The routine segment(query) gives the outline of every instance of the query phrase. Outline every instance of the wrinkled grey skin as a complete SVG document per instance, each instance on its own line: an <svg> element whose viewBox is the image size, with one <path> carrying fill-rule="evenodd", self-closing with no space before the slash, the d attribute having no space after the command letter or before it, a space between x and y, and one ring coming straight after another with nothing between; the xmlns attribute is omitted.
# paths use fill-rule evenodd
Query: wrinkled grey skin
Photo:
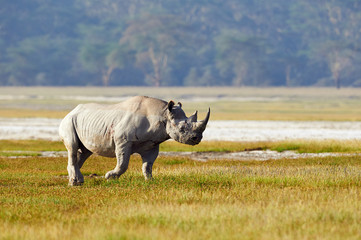
<svg viewBox="0 0 361 240"><path fill-rule="evenodd" d="M105 175L105 179L117 178L127 170L129 161L130 155L137 152L141 155L143 162L142 168L145 179L152 179L152 166L159 153L159 144L171 138L179 142L191 145L196 145L201 141L203 132L209 119L210 110L205 119L201 121L197 121L197 111L187 119L181 104L175 105L173 101L168 102L153 98L141 96L137 96L120 103L112 105L88 104L83 104L79 105L66 116L62 121L59 128L59 134L65 145L68 151L68 164L67 168L69 176L69 185L81 185L84 181L83 175L81 174L80 169L88 157L94 153L106 157L117 157L117 166Z"/></svg>

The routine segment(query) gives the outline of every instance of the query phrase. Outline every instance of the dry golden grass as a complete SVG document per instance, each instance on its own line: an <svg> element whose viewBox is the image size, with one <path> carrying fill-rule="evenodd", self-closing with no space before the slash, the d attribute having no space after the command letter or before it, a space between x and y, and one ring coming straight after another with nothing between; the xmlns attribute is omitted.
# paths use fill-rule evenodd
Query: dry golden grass
<svg viewBox="0 0 361 240"><path fill-rule="evenodd" d="M259 112L254 112L250 110L244 109L237 112L228 112L225 110L220 110L215 107L211 109L211 119L214 120L269 120L292 121L361 121L361 111L353 111L349 109L341 109L342 112L346 111L346 113L340 113L336 110L332 113L320 111L312 113L308 113L291 111L292 107L289 108L288 112L278 113L280 112L271 112L267 110L258 109ZM0 109L0 117L9 118L64 118L69 113L71 109L67 110L44 110L22 109L4 109ZM202 112L199 115L202 120L206 113ZM186 112L190 115L192 110L188 107L189 111ZM257 107L255 103L247 104ZM195 105L193 109L198 109ZM223 104L227 105L227 101ZM212 104L208 105L212 107Z"/></svg>
<svg viewBox="0 0 361 240"><path fill-rule="evenodd" d="M190 114L197 109L204 115L209 106L212 112L211 120L304 120L361 121L361 90L353 88L337 90L332 88L221 88L217 87L211 88L180 88L118 87L105 88L97 87L75 88L77 87L61 88L47 87L13 88L6 87L0 89L0 117L40 117L61 118L75 106L80 103L99 101L103 103L110 103L102 98L109 98L116 102L118 98L123 98L135 95L147 95L169 100L184 100L183 105L186 112Z"/></svg>
<svg viewBox="0 0 361 240"><path fill-rule="evenodd" d="M0 116L6 118L36 118L34 117L43 118L62 118L66 116L66 114L70 111L65 110L59 111L51 110L47 110L41 109L43 110L27 109L11 109L3 108L1 109L0 110Z"/></svg>

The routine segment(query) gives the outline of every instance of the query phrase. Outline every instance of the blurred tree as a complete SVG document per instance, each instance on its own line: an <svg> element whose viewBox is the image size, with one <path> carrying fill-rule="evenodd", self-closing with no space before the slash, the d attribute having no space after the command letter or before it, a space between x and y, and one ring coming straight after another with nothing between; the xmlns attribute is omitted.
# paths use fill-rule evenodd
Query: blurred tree
<svg viewBox="0 0 361 240"><path fill-rule="evenodd" d="M74 81L66 82L70 78L76 75L73 71L74 61L77 50L76 33L76 23L83 17L75 11L74 5L72 0L56 1L36 0L32 1L20 0L2 1L0 11L0 38L4 47L0 52L0 85L58 85L74 83Z"/></svg>
<svg viewBox="0 0 361 240"><path fill-rule="evenodd" d="M71 74L72 64L72 60L75 56L72 50L73 42L68 39L51 39L45 36L44 37L28 38L20 42L15 46L7 49L7 53L8 61L2 64L3 69L8 75L6 85L53 85L53 83L65 83L64 80L68 74Z"/></svg>
<svg viewBox="0 0 361 240"><path fill-rule="evenodd" d="M267 1L262 0L222 1L160 0L156 1L138 0L66 0L62 1L42 0L1 1L0 16L0 85L152 85L156 86L175 85L210 86L214 85L257 86L311 86L309 85L361 86L361 71L359 67L361 60L360 36L361 20L361 2L356 0L312 0L292 1L283 0Z"/></svg>
<svg viewBox="0 0 361 240"><path fill-rule="evenodd" d="M225 31L216 39L217 59L217 66L222 76L228 77L229 76L233 76L232 84L236 86L251 85L255 86L260 84L259 80L262 74L263 69L262 66L262 58L265 53L265 47L263 39L256 37L243 36L242 34L237 31Z"/></svg>
<svg viewBox="0 0 361 240"><path fill-rule="evenodd" d="M144 73L147 78L151 81L152 85L159 87L164 80L163 76L168 67L168 61L173 61L179 49L189 45L193 39L190 35L192 30L189 26L175 16L169 15L149 15L147 14L138 19L131 20L128 24L128 26L124 32L122 37L119 41L120 45L125 45L136 52L136 64Z"/></svg>
<svg viewBox="0 0 361 240"><path fill-rule="evenodd" d="M310 63L316 63L315 66L318 66L323 63L328 66L328 72L324 72L325 78L329 73L334 80L334 84L337 88L341 88L341 79L346 77L344 73L349 72L345 69L350 69L354 64L354 59L359 55L357 40L360 40L359 24L361 19L360 9L361 5L356 1L342 1L338 0L326 1L319 1L316 3L310 0L306 0L293 5L293 21L290 23L294 31L303 32L302 38L304 43L303 50L307 55ZM348 74L348 78L356 77Z"/></svg>
<svg viewBox="0 0 361 240"><path fill-rule="evenodd" d="M86 70L95 74L93 81L95 82L101 80L101 84L105 86L109 86L109 81L110 75L119 62L121 64L121 60L113 61L107 61L107 58L111 58L114 59L113 55L118 55L117 52L121 50L119 50L117 44L113 42L108 40L109 35L110 35L106 28L102 26L98 26L80 25L80 31L84 40L81 45L79 51L79 59L82 65Z"/></svg>

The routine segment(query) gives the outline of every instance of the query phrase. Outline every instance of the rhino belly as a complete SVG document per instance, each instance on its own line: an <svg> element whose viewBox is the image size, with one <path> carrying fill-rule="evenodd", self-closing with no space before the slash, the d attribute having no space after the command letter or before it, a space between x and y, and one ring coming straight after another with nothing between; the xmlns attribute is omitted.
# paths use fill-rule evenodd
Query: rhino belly
<svg viewBox="0 0 361 240"><path fill-rule="evenodd" d="M101 156L108 157L115 157L115 146L114 141L111 140L113 139L104 139L104 137L94 136L92 137L91 137L81 140L84 146L91 152Z"/></svg>

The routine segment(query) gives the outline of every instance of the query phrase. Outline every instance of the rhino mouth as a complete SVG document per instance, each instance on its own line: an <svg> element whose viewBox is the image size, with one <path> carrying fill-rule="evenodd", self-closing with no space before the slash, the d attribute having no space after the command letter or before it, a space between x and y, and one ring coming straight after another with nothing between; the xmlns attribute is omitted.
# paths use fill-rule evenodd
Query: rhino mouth
<svg viewBox="0 0 361 240"><path fill-rule="evenodd" d="M196 145L200 143L202 139L202 135L200 136L195 136L191 137L187 142L186 140L186 144L191 145Z"/></svg>

